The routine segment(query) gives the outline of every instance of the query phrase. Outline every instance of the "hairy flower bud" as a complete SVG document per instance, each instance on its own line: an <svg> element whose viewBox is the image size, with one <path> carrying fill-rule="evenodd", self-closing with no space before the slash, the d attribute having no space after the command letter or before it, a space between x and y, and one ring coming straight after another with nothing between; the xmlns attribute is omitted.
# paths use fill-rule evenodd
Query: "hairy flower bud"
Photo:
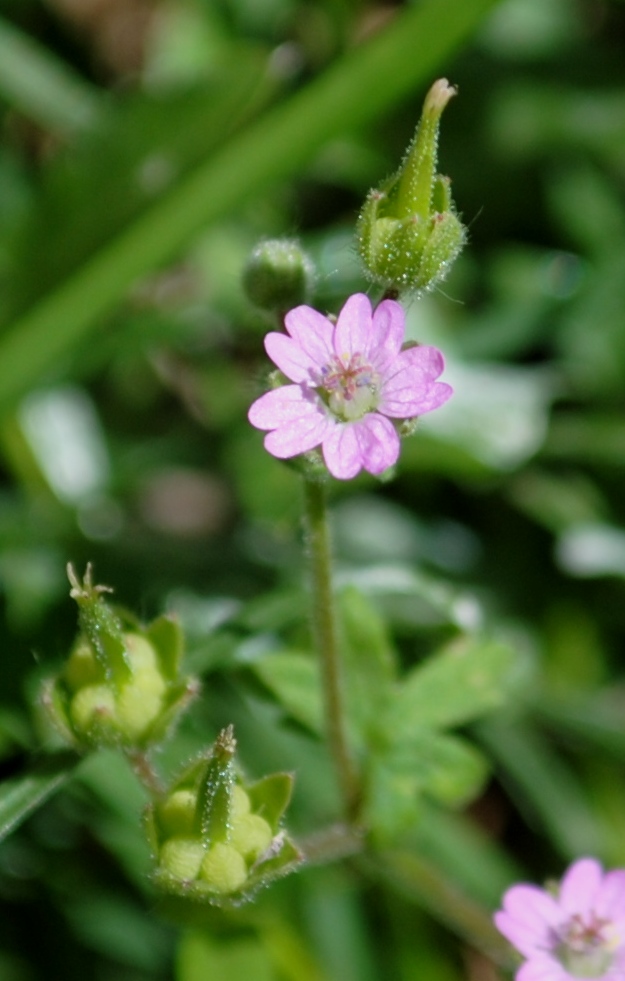
<svg viewBox="0 0 625 981"><path fill-rule="evenodd" d="M243 285L248 298L257 306L268 311L281 313L308 300L314 283L315 273L312 261L303 250L297 241L285 239L263 241L257 245L249 257L243 272Z"/></svg>
<svg viewBox="0 0 625 981"><path fill-rule="evenodd" d="M380 188L370 191L359 217L356 232L359 251L368 277L391 292L413 291L422 292L429 290L446 276L452 263L462 249L466 236L466 231L455 211L451 195L449 178L436 174L439 124L443 110L456 91L445 79L439 79L431 88L426 97L418 127L399 171Z"/></svg>
<svg viewBox="0 0 625 981"><path fill-rule="evenodd" d="M134 626L126 630L120 618L102 596L110 589L92 583L90 566L81 584L70 566L68 572L72 588L70 594L78 603L80 632L60 676L45 682L41 700L50 719L64 738L80 750L104 746L117 746L127 749L140 749L162 739L199 686L194 679L180 677L182 637L178 624L169 617L160 617L146 628Z"/></svg>
<svg viewBox="0 0 625 981"><path fill-rule="evenodd" d="M156 861L154 880L160 892L166 895L219 906L234 907L253 898L258 889L294 870L301 860L298 849L279 826L290 798L293 779L289 774L272 774L253 784L244 783L235 767L236 744L231 726L221 732L209 752L193 762L164 796L146 810L146 829Z"/></svg>

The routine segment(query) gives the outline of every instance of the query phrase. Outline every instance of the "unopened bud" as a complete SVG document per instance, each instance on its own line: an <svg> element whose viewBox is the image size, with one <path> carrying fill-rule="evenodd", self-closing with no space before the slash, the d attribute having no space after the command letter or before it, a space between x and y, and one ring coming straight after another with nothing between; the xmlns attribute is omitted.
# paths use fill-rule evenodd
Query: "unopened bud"
<svg viewBox="0 0 625 981"><path fill-rule="evenodd" d="M436 174L438 134L441 114L456 91L445 79L439 79L431 88L426 97L417 131L398 172L380 188L370 192L359 216L356 231L359 251L368 276L386 289L398 293L406 291L426 292L446 276L452 263L461 250L467 234L455 211L451 196L449 178Z"/></svg>
<svg viewBox="0 0 625 981"><path fill-rule="evenodd" d="M248 298L257 306L268 311L281 313L307 302L311 295L315 277L313 262L296 241L286 239L265 240L256 246L247 261L243 274L243 285Z"/></svg>

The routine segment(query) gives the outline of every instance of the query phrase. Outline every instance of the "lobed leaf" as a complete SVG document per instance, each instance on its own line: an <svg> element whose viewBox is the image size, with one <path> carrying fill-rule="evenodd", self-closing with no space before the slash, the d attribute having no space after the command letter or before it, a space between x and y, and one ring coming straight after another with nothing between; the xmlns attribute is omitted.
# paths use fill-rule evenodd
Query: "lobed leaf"
<svg viewBox="0 0 625 981"><path fill-rule="evenodd" d="M440 728L461 725L501 705L512 683L517 677L517 665L518 653L507 643L478 636L461 638L431 657L411 671L401 684L393 709L393 725L396 732L405 734L406 738L419 727Z"/></svg>

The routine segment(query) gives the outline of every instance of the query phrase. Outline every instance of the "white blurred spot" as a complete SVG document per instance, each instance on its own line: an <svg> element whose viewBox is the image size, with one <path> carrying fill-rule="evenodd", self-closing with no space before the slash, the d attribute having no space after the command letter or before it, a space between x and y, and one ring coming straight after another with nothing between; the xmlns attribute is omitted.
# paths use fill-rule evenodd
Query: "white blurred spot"
<svg viewBox="0 0 625 981"><path fill-rule="evenodd" d="M556 558L559 565L571 575L582 577L596 577L610 575L625 576L625 531L610 525L594 524L574 527L562 535L556 547Z"/></svg>
<svg viewBox="0 0 625 981"><path fill-rule="evenodd" d="M454 393L451 399L439 409L423 417L419 424L423 431L457 445L488 466L503 471L514 470L535 454L543 444L547 430L550 405L556 393L555 382L550 372L542 369L506 367L498 364L486 365L463 365L449 361L442 379L452 385Z"/></svg>
<svg viewBox="0 0 625 981"><path fill-rule="evenodd" d="M101 493L109 478L109 460L102 429L92 401L82 389L71 385L48 390L33 392L21 404L18 416L24 434L44 476L57 497L67 503L78 504L93 495Z"/></svg>

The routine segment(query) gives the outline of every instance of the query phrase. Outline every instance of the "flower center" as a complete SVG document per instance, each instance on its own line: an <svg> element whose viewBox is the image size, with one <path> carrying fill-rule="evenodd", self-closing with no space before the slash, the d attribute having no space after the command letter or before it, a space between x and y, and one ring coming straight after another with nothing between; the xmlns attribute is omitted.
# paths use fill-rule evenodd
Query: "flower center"
<svg viewBox="0 0 625 981"><path fill-rule="evenodd" d="M332 412L343 421L351 421L359 419L376 408L379 400L380 381L377 372L365 362L360 354L354 353L346 362L337 357L332 358L330 362L321 369L318 391L323 400Z"/></svg>
<svg viewBox="0 0 625 981"><path fill-rule="evenodd" d="M557 937L556 954L562 965L573 977L583 979L594 979L602 977L612 964L614 951L619 944L620 940L611 921L602 919L593 912L586 919L580 914L576 914L559 929Z"/></svg>

